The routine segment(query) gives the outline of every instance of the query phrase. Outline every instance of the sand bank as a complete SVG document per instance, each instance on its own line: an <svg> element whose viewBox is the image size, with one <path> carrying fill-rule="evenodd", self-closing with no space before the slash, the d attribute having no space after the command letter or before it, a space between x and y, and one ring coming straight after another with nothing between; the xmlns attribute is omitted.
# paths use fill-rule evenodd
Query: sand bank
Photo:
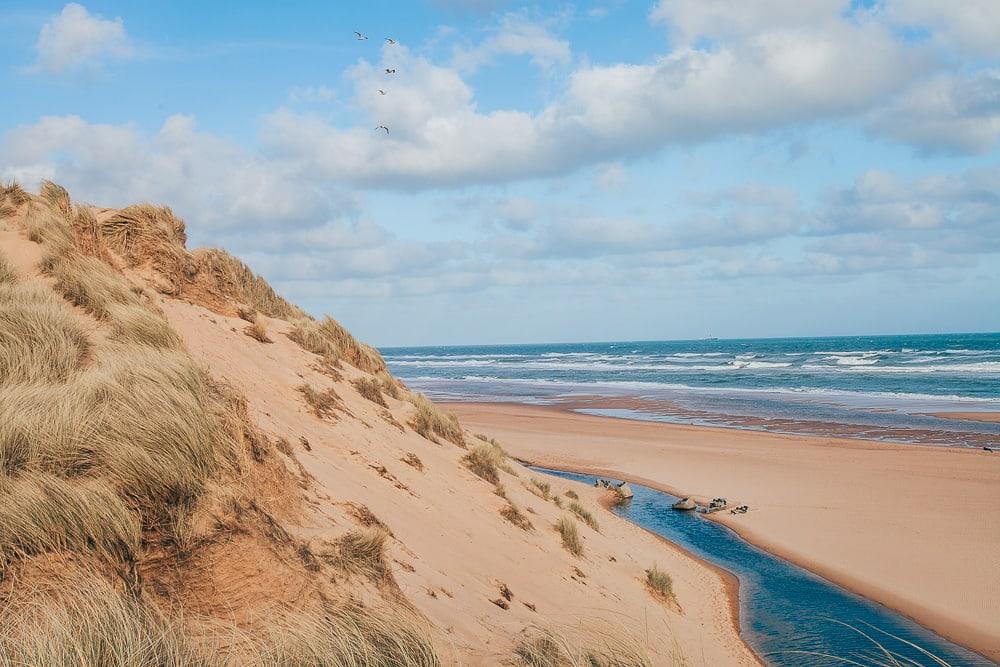
<svg viewBox="0 0 1000 667"><path fill-rule="evenodd" d="M722 495L752 508L745 516L718 515L718 519L755 544L909 616L946 637L998 660L1000 649L1000 458L980 450L963 450L652 423L589 416L551 408L505 404L448 404L469 428L485 430L501 439L512 454L539 464L629 478L669 492L706 498Z"/></svg>
<svg viewBox="0 0 1000 667"><path fill-rule="evenodd" d="M974 421L989 422L993 423L1000 422L1000 412L937 412L933 413L928 413L932 416L949 419L957 419Z"/></svg>

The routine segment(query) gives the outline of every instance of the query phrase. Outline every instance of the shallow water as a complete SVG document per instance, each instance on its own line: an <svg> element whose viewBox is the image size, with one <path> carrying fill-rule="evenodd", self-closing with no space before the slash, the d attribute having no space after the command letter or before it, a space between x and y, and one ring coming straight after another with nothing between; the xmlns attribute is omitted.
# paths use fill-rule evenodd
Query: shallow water
<svg viewBox="0 0 1000 667"><path fill-rule="evenodd" d="M742 637L769 665L805 667L850 664L829 656L853 660L855 664L870 665L894 664L862 631L897 656L898 664L937 666L941 664L905 642L910 642L953 666L995 665L984 657L954 644L896 612L852 593L801 568L751 545L726 528L693 513L672 510L671 506L678 498L650 488L633 484L634 500L614 511L622 517L673 542L691 553L736 575L740 583L740 623ZM534 467L540 472L593 485L597 477Z"/></svg>

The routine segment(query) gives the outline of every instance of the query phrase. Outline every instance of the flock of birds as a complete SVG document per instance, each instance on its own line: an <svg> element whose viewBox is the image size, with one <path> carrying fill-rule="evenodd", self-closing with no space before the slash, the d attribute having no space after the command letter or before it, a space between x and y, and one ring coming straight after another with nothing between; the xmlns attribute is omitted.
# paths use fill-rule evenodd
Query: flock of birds
<svg viewBox="0 0 1000 667"><path fill-rule="evenodd" d="M367 41L368 37L364 34L358 31L354 31L356 41ZM388 136L389 132L389 128L385 124L381 124L373 129L376 131L384 131ZM384 73L389 76L396 74L397 70L394 68L385 68ZM394 39L387 37L384 41L389 45L395 45L399 43ZM383 96L387 95L385 89L378 89L378 93Z"/></svg>

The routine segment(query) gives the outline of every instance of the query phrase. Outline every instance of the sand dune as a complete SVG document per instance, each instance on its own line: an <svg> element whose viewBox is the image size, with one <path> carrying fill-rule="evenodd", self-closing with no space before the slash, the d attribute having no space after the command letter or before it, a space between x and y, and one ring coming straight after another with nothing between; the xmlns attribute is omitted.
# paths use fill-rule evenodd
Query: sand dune
<svg viewBox="0 0 1000 667"><path fill-rule="evenodd" d="M154 657L136 664L189 664L150 650L149 629L163 627L171 639L155 651L204 656L203 664L337 664L518 664L527 649L551 651L561 642L563 654L615 664L753 665L758 660L738 637L727 581L719 573L604 510L596 488L541 479L389 377L380 356L331 319L315 320L282 298L240 261L220 251L187 251L185 225L167 209L143 205L119 211L74 205L63 188L45 183L40 197L9 187L1 195L11 202L0 228L0 368L11 375L0 378L0 508L0 636L0 662L28 654L54 665L73 653L95 603L135 631L88 634L100 650L118 651L123 640ZM665 599L646 588L646 570L655 566L672 578L674 598ZM74 596L64 596L65 571L86 574ZM573 492L594 519L591 526L568 511ZM41 648L31 642L55 629L61 639ZM360 663L338 659L347 650L367 656Z"/></svg>
<svg viewBox="0 0 1000 667"><path fill-rule="evenodd" d="M544 465L630 478L676 494L710 498L724 495L732 501L749 504L751 511L741 516L715 515L723 522L754 543L908 615L946 637L1000 660L1000 458L987 452L784 435L725 429L648 423L588 416L549 408L503 404L448 404L470 428L486 429L503 439L513 455Z"/></svg>

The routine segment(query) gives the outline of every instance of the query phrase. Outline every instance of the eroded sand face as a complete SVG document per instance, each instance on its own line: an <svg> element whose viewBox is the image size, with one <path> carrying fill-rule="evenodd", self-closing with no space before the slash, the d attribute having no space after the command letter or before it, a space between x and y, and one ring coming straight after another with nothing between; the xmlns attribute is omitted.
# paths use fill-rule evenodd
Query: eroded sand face
<svg viewBox="0 0 1000 667"><path fill-rule="evenodd" d="M1000 656L1000 456L988 452L763 433L714 428L647 423L583 415L547 408L501 404L453 404L447 406L470 428L487 430L502 438L512 455L544 465L627 477L676 494L708 498L723 496L752 508L745 516L715 515L752 542L916 619L943 635L998 660Z"/></svg>

